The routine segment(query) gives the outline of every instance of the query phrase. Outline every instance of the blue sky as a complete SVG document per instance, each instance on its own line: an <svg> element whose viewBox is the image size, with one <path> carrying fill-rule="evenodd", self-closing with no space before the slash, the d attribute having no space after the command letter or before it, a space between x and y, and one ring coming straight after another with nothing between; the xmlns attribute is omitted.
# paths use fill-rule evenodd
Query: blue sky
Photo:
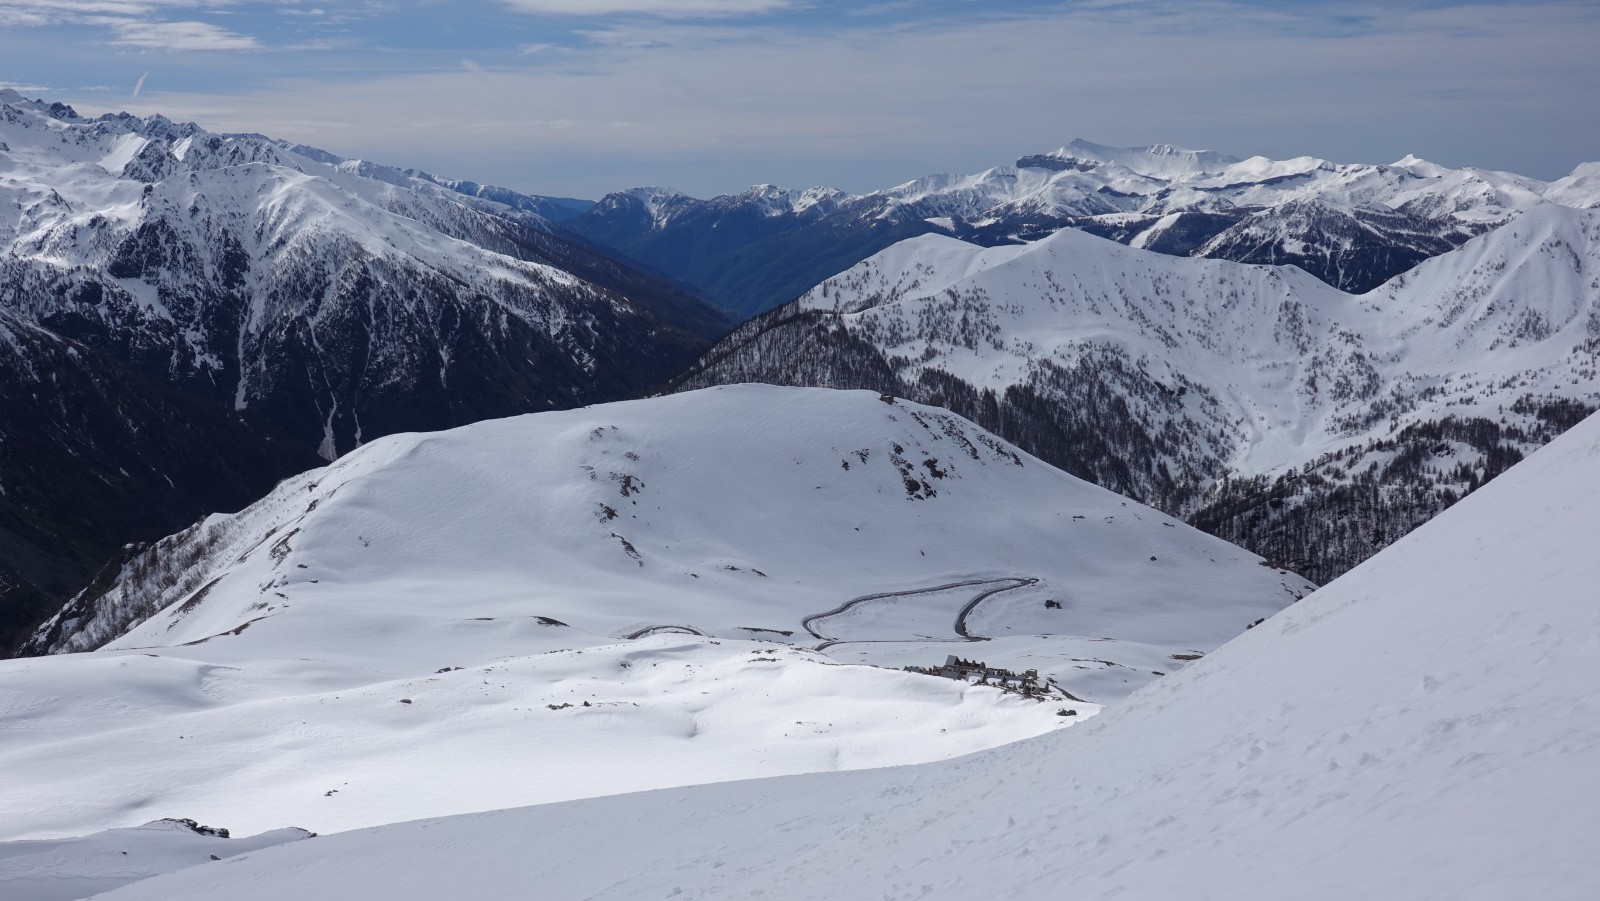
<svg viewBox="0 0 1600 901"><path fill-rule="evenodd" d="M935 171L975 171L1081 137L1110 144L1166 143L1280 157L1308 154L1341 161L1388 162L1410 152L1450 165L1478 165L1553 179L1600 152L1600 3L1260 0L889 0L854 3L795 0L488 0L481 2L146 0L0 0L0 83L96 112L124 109L196 121L213 130L256 131L310 143L341 153L544 193L595 197L615 188L658 183L705 196L759 182L869 190Z"/></svg>

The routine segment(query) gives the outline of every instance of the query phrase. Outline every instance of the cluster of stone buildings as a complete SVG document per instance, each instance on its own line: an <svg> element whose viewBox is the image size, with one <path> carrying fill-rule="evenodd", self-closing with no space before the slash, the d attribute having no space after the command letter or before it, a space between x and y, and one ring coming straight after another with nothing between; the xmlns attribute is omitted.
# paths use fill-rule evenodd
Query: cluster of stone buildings
<svg viewBox="0 0 1600 901"><path fill-rule="evenodd" d="M990 685L1027 696L1042 698L1049 694L1049 686L1040 682L1037 670L1029 669L1020 674L1004 668L993 668L980 661L967 660L951 654L941 667L904 666L904 671Z"/></svg>

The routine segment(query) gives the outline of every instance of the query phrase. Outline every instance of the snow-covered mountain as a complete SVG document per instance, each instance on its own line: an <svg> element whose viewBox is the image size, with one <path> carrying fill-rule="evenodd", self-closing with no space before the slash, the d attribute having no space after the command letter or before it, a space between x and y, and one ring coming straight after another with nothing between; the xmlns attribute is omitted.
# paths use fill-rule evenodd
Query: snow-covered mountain
<svg viewBox="0 0 1600 901"><path fill-rule="evenodd" d="M1519 218L1360 296L1344 293L1295 268L1178 258L1126 247L1070 228L1031 244L987 248L932 234L903 242L825 282L796 301L744 324L709 353L682 383L687 387L747 381L884 390L955 410L1069 471L1178 515L1324 582L1433 515L1600 405L1600 213L1544 203Z"/></svg>
<svg viewBox="0 0 1600 901"><path fill-rule="evenodd" d="M720 784L395 825L300 842L136 883L105 896L111 901L204 898L268 901L375 895L404 901L444 896L517 897L533 884L550 899L939 898L1295 898L1586 899L1600 892L1592 838L1600 832L1600 663L1595 508L1600 500L1600 420L1590 420L1379 556L1192 666L1075 729L956 760L913 767Z"/></svg>
<svg viewBox="0 0 1600 901"><path fill-rule="evenodd" d="M1593 163L1580 166L1571 176L1549 183L1517 175L1469 168L1451 170L1410 156L1390 165L1338 164L1308 156L1289 160L1247 159L1162 145L1119 149L1079 140L1051 153L1034 155L973 175L934 175L859 196L821 187L797 192L767 185L705 201L660 188L613 193L567 223L572 229L696 285L727 308L749 316L778 305L899 240L925 233L949 234L987 247L1035 240L1063 228L1074 228L1160 253L1269 264L1295 264L1337 288L1361 293L1542 203L1590 209L1600 204L1600 183Z"/></svg>
<svg viewBox="0 0 1600 901"><path fill-rule="evenodd" d="M5 194L15 216L0 221L7 308L69 338L112 350L149 372L281 423L286 431L318 441L328 460L368 438L407 428L448 426L473 418L612 398L671 375L698 334L711 334L723 321L660 283L630 294L615 260L567 267L572 250L536 215L470 197L428 179L364 162L307 155L258 136L208 134L196 126L121 115L85 120L59 108L21 101L12 92L0 102L0 138L5 144Z"/></svg>
<svg viewBox="0 0 1600 901"><path fill-rule="evenodd" d="M41 635L47 651L98 650L0 662L0 769L19 778L0 780L0 837L45 837L136 825L157 816L190 817L246 833L293 824L322 832L434 815L704 781L940 759L1062 727L1195 658L1310 591L1310 584L1220 540L1054 469L952 414L863 392L738 386L377 439L325 468L292 478L238 515L213 517L128 562L116 579L78 600ZM1011 671L1011 688L904 672L906 665L937 669L951 655Z"/></svg>
<svg viewBox="0 0 1600 901"><path fill-rule="evenodd" d="M226 828L207 827L192 820L162 819L134 827L106 830L78 837L0 843L0 883L10 901L74 901L140 880L211 861L221 860L279 844L314 837L312 833L291 827L244 838L231 838Z"/></svg>
<svg viewBox="0 0 1600 901"><path fill-rule="evenodd" d="M24 510L8 499L24 533L66 529L43 543L92 546L102 560L124 542L163 535L207 510L236 509L317 452L327 461L371 438L402 430L449 427L483 418L627 397L674 374L728 324L721 315L685 290L558 230L538 213L540 199L354 160L256 135L220 135L158 116L81 118L66 105L30 101L9 90L0 93L0 313L7 333L35 335L0 348L5 383L54 378L52 366L23 346L41 341L69 355L97 353L122 395L132 394L140 379L170 386L214 407L182 454L222 454L206 419L243 423L250 454L274 460L241 499L240 480L215 482L176 518L143 515L137 504L113 509L83 529L60 504ZM111 466L81 467L68 482L119 481L137 461L139 447L108 448ZM59 421L31 441L47 456L69 457L74 436ZM26 394L0 395L0 429L28 420ZM0 485L17 486L31 474L0 451ZM131 434L171 425L136 413L125 418ZM0 540L0 565L20 573L28 564ZM41 400L71 409L76 397ZM135 527L108 529L102 523L121 519ZM61 593L23 578L46 595Z"/></svg>

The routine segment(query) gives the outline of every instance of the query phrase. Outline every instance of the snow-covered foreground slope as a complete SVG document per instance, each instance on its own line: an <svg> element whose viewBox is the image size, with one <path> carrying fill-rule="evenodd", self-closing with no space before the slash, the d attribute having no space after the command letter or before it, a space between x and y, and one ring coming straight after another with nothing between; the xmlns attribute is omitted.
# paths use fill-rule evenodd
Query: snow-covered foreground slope
<svg viewBox="0 0 1600 901"><path fill-rule="evenodd" d="M739 386L379 439L327 467L290 480L241 514L211 519L136 558L107 592L72 606L50 627L64 649L103 650L0 663L0 770L26 776L0 782L0 836L56 835L183 815L246 832L292 824L323 832L422 816L722 779L938 759L1053 730L1206 651L1311 589L1248 553L1050 467L949 413L859 392ZM951 654L1055 681L1044 703L990 687L898 671L904 665L940 665Z"/></svg>
<svg viewBox="0 0 1600 901"><path fill-rule="evenodd" d="M397 825L261 851L224 866L202 866L123 888L110 899L225 898L241 901L352 896L516 898L533 886L549 899L930 897L1083 898L1433 898L1577 901L1600 894L1593 842L1600 826L1600 613L1592 591L1600 576L1593 511L1600 502L1600 420L1591 419L1380 555L1186 670L1159 682L1083 727L952 761L916 767L724 784Z"/></svg>
<svg viewBox="0 0 1600 901"><path fill-rule="evenodd" d="M954 409L1077 474L1180 515L1321 579L1342 571L1489 478L1600 403L1600 212L1545 205L1364 295L1344 294L1297 269L1179 258L1142 251L1069 229L1028 245L986 248L934 235L905 241L818 286L793 303L745 324L706 355L686 386L745 381L880 388Z"/></svg>

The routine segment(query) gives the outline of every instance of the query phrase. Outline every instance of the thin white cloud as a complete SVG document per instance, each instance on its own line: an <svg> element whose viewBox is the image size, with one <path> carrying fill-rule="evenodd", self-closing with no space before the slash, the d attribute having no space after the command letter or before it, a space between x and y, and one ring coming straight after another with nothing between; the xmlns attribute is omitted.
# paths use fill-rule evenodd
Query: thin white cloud
<svg viewBox="0 0 1600 901"><path fill-rule="evenodd" d="M107 16L122 18L147 18L167 11L213 9L232 5L232 0L0 0L0 22L34 25L69 24L85 22L86 17Z"/></svg>
<svg viewBox="0 0 1600 901"><path fill-rule="evenodd" d="M122 46L164 51L231 51L260 49L260 42L250 36L233 33L212 24L197 21L157 22L123 21L104 22L117 34L112 43Z"/></svg>
<svg viewBox="0 0 1600 901"><path fill-rule="evenodd" d="M151 71L147 70L137 79L129 99L133 99L138 97Z"/></svg>
<svg viewBox="0 0 1600 901"><path fill-rule="evenodd" d="M197 21L162 21L165 16L220 8L233 5L234 0L47 0L0 0L0 25L12 27L33 27L75 25L107 29L114 35L111 44L142 49L174 51L201 50L246 50L260 48L260 43L255 38L234 33L215 25Z"/></svg>
<svg viewBox="0 0 1600 901"><path fill-rule="evenodd" d="M461 66L474 75L483 83L491 86L495 83L493 79L485 68L476 62L470 59L461 59Z"/></svg>
<svg viewBox="0 0 1600 901"><path fill-rule="evenodd" d="M795 0L505 0L508 6L519 11L536 14L570 16L598 16L622 14L640 14L664 18L693 18L742 16L771 12L793 6Z"/></svg>
<svg viewBox="0 0 1600 901"><path fill-rule="evenodd" d="M1600 83L1600 13L1590 3L1396 10L1374 18L1378 28L1337 31L1285 27L1281 13L1211 2L1201 6L1165 6L1162 16L1130 16L1126 5L1105 9L1063 7L1038 15L921 27L853 28L800 32L771 28L669 26L613 28L580 51L495 61L491 85L468 69L332 79L283 79L250 93L211 96L163 94L162 105L147 108L219 129L264 132L366 157L549 193L590 196L635 184L671 183L704 194L764 181L871 189L933 171L973 171L1082 137L1113 144L1170 143L1281 157L1309 154L1342 161L1383 162L1412 151L1450 165L1470 164L1555 178L1600 148L1600 103L1590 86ZM389 112L402 101L410 115L398 119Z"/></svg>

